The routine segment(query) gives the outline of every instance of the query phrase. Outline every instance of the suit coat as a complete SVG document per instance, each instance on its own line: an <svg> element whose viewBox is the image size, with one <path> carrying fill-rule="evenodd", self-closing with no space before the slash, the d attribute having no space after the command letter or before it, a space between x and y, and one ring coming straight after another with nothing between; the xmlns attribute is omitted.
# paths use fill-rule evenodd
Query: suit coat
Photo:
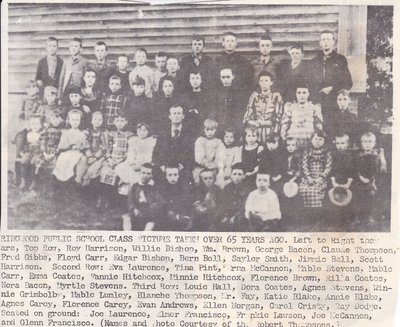
<svg viewBox="0 0 400 327"><path fill-rule="evenodd" d="M73 61L72 57L69 57L65 60L61 71L59 87L58 88L58 97L61 98L67 87L70 86L81 87L84 74L89 64L88 60L82 56L78 54L78 61L75 65L71 62Z"/></svg>
<svg viewBox="0 0 400 327"><path fill-rule="evenodd" d="M58 88L62 69L64 62L59 56L56 56L56 66L54 78L49 77L49 70L48 66L47 57L40 59L37 66L37 70L35 80L37 81L39 80L43 82L43 87L49 86L53 86L57 88Z"/></svg>

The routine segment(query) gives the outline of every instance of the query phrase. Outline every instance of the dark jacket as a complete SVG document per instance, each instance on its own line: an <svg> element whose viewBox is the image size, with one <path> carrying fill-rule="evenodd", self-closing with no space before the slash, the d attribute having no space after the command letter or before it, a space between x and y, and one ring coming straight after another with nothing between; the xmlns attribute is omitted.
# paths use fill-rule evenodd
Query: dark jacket
<svg viewBox="0 0 400 327"><path fill-rule="evenodd" d="M56 56L57 60L56 64L55 75L53 79L49 76L48 68L47 57L40 59L37 66L37 70L35 80L39 80L43 82L43 87L49 86L53 86L57 88L58 88L60 80L61 71L63 66L63 60L58 56Z"/></svg>

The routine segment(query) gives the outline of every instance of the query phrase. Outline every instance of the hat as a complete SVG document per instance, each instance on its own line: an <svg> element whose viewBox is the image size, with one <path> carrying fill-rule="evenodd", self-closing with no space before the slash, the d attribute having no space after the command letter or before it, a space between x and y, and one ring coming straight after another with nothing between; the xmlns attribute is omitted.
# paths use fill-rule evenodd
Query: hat
<svg viewBox="0 0 400 327"><path fill-rule="evenodd" d="M337 206L342 207L346 206L351 202L352 198L352 191L342 186L336 186L334 187L328 191L329 198L332 203Z"/></svg>
<svg viewBox="0 0 400 327"><path fill-rule="evenodd" d="M283 187L283 192L287 198L291 198L297 195L298 193L299 188L297 183L293 182L294 181L290 181L286 183L285 183Z"/></svg>

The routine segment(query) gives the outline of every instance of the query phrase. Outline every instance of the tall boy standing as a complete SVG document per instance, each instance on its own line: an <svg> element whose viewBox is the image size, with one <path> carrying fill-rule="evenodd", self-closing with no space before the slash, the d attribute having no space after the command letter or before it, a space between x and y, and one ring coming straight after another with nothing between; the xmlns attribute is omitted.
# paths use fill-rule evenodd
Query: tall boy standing
<svg viewBox="0 0 400 327"><path fill-rule="evenodd" d="M105 42L99 41L101 42L97 42L94 48L94 53L96 58L95 62L90 63L89 67L96 72L96 82L102 94L108 92L108 87L109 79L112 74L112 69L110 65L107 60L108 48Z"/></svg>

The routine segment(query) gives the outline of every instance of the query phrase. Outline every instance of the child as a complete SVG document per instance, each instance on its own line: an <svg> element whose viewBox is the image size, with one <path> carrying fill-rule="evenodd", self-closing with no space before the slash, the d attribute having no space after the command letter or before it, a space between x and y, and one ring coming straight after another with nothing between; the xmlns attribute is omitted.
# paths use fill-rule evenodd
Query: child
<svg viewBox="0 0 400 327"><path fill-rule="evenodd" d="M68 98L70 103L70 105L63 111L67 113L71 110L77 110L81 112L82 114L82 128L84 129L88 127L89 125L90 113L90 109L88 106L84 105L81 103L82 99L82 96L81 89L77 87L71 87L69 90Z"/></svg>
<svg viewBox="0 0 400 327"><path fill-rule="evenodd" d="M70 43L69 49L71 56L67 58L64 62L61 72L60 77L60 81L58 89L58 98L62 99L65 91L72 87L76 87L80 88L82 83L84 73L88 67L88 61L81 55L82 45L82 40L79 38L73 38Z"/></svg>
<svg viewBox="0 0 400 327"><path fill-rule="evenodd" d="M141 48L135 51L135 56L136 66L129 75L129 81L132 88L132 84L136 77L141 77L145 82L145 94L148 98L152 98L152 87L154 83L154 73L153 69L146 65L147 57L147 52L145 48Z"/></svg>
<svg viewBox="0 0 400 327"><path fill-rule="evenodd" d="M257 128L258 138L258 142L265 142L268 135L272 132L278 132L280 124L282 99L279 93L273 93L271 89L274 82L274 76L269 72L262 72L259 77L259 85L261 90L260 92L254 91L251 96L248 103L247 110L244 116L244 123L253 126Z"/></svg>
<svg viewBox="0 0 400 327"><path fill-rule="evenodd" d="M213 170L205 168L199 173L199 179L200 181L195 190L194 202L193 205L194 209L193 214L193 231L214 231L218 223L217 219L220 217L219 206L221 199L221 190L215 183L215 175Z"/></svg>
<svg viewBox="0 0 400 327"><path fill-rule="evenodd" d="M231 179L230 179L232 171L231 170L232 166L241 161L241 151L240 147L236 145L235 138L235 131L231 128L226 128L224 132L223 140L224 146L225 144L224 157L223 162L224 166L220 173L217 176L217 181L219 186L223 189L227 184L231 182Z"/></svg>
<svg viewBox="0 0 400 327"><path fill-rule="evenodd" d="M289 102L284 105L284 112L282 120L281 134L283 141L288 137L292 137L296 139L299 147L304 148L308 146L311 136L316 130L322 130L322 119L321 109L319 104L314 104L308 100L310 95L308 87L305 83L296 87L296 96L297 102L291 103Z"/></svg>
<svg viewBox="0 0 400 327"><path fill-rule="evenodd" d="M245 127L245 144L241 148L241 162L242 162L245 175L245 178L247 185L254 186L255 178L257 171L258 173L260 156L264 148L262 145L260 145L257 139L257 129L253 127Z"/></svg>
<svg viewBox="0 0 400 327"><path fill-rule="evenodd" d="M110 203L110 197L114 197L114 189L117 184L119 177L115 168L117 165L126 160L129 140L133 135L133 133L125 130L125 128L128 122L123 111L117 111L113 121L116 130L107 132L107 146L106 155L100 173L100 182L101 184L99 198L96 206L99 210L103 205L106 209Z"/></svg>
<svg viewBox="0 0 400 327"><path fill-rule="evenodd" d="M326 133L319 131L313 134L311 138L311 145L303 152L302 159L302 170L304 176L300 184L299 191L303 199L304 208L309 208L309 217L311 222L316 219L321 212L319 209L323 207L323 202L327 185L328 177L330 174L332 166L332 158L331 153L326 144Z"/></svg>
<svg viewBox="0 0 400 327"><path fill-rule="evenodd" d="M270 175L265 171L260 171L257 173L256 184L257 189L251 192L248 197L245 204L245 216L248 220L249 231L255 232L264 231L275 231L281 216L280 205L278 197L274 191L269 188L270 184Z"/></svg>
<svg viewBox="0 0 400 327"><path fill-rule="evenodd" d="M164 52L158 52L155 57L155 63L156 69L154 72L154 79L153 90L154 94L159 92L159 88L160 80L162 77L166 76L167 72L166 68L167 54Z"/></svg>
<svg viewBox="0 0 400 327"><path fill-rule="evenodd" d="M96 61L89 64L89 68L94 71L95 71L97 79L97 85L100 92L102 95L108 91L108 85L109 79L112 74L112 69L110 65L107 60L108 48L105 42L100 41L96 43L94 48L94 52L96 59Z"/></svg>
<svg viewBox="0 0 400 327"><path fill-rule="evenodd" d="M136 132L137 136L133 136L128 140L128 144L127 157L125 161L116 166L116 171L122 182L126 183L130 185L138 182L139 172L140 174L140 168L144 163L153 161L153 152L157 139L152 136L150 130L150 125L144 122L139 122L135 127Z"/></svg>
<svg viewBox="0 0 400 327"><path fill-rule="evenodd" d="M136 125L140 122L144 122L150 125L153 119L151 101L145 94L145 80L142 78L137 76L132 82L131 86L132 90L128 95L128 97L126 105L126 109L128 121L128 130L135 131Z"/></svg>
<svg viewBox="0 0 400 327"><path fill-rule="evenodd" d="M100 106L100 110L103 114L104 119L105 117L106 128L110 130L115 130L114 120L118 115L120 111L125 110L126 102L126 96L121 93L121 80L118 76L114 75L109 78L109 89L111 93L107 95L102 98Z"/></svg>
<svg viewBox="0 0 400 327"><path fill-rule="evenodd" d="M40 144L39 140L43 127L43 116L36 116L32 115L29 119L29 128L26 133L20 135L20 137L24 136L24 139L19 142L22 146L22 147L19 153L17 153L17 158L22 158L20 159L21 165L21 181L20 188L23 189L28 188L33 189L36 183L34 178L35 174L35 163L40 154Z"/></svg>
<svg viewBox="0 0 400 327"><path fill-rule="evenodd" d="M129 76L130 72L129 67L129 59L127 55L126 54L122 54L117 57L117 59L116 66L113 71L112 75L118 76L120 78L121 82L121 92L124 94L128 94L131 89L131 87L129 81Z"/></svg>
<svg viewBox="0 0 400 327"><path fill-rule="evenodd" d="M244 183L244 178L245 178L243 165L240 163L236 163L231 167L229 179L230 181L223 190L222 205L221 205L223 209L221 215L222 219L221 224L223 229L229 231L246 231L247 224L245 220L245 203L248 196L253 189Z"/></svg>
<svg viewBox="0 0 400 327"><path fill-rule="evenodd" d="M200 136L196 141L194 147L195 161L197 165L193 171L193 177L196 184L200 183L199 182L199 173L205 168L212 170L216 174L223 169L224 146L221 140L216 137L216 133L218 128L218 123L210 119L206 119L204 122L204 136Z"/></svg>
<svg viewBox="0 0 400 327"><path fill-rule="evenodd" d="M81 90L82 98L82 104L88 107L91 113L99 109L100 100L102 93L98 87L97 79L97 75L96 71L89 67L85 72L83 77L83 81Z"/></svg>
<svg viewBox="0 0 400 327"><path fill-rule="evenodd" d="M168 77L172 78L175 88L178 92L184 91L184 84L183 77L180 71L179 59L177 57L171 56L167 58L166 66L167 72L166 76L165 76L160 79L159 86L159 90L162 90L163 80Z"/></svg>
<svg viewBox="0 0 400 327"><path fill-rule="evenodd" d="M45 127L49 126L50 122L54 112L61 112L61 107L58 102L57 95L57 89L53 86L46 86L44 90L44 103L42 106L39 110L44 117L44 123Z"/></svg>
<svg viewBox="0 0 400 327"><path fill-rule="evenodd" d="M58 49L58 40L54 37L50 36L46 41L46 48L47 56L39 60L37 67L36 75L35 79L40 87L44 88L47 86L52 86L57 89L59 85L60 76L64 61L56 54Z"/></svg>
<svg viewBox="0 0 400 327"><path fill-rule="evenodd" d="M191 191L188 183L186 183L180 175L180 171L178 165L170 164L165 167L165 178L158 188L161 195L165 202L166 217L167 219L164 230L183 231L190 229L192 225L191 212L192 208L191 203L193 204Z"/></svg>
<svg viewBox="0 0 400 327"><path fill-rule="evenodd" d="M276 79L277 73L280 62L271 56L271 51L273 47L272 38L268 35L263 35L259 41L259 48L260 56L252 61L251 62L253 69L253 76L254 86L258 85L259 80L259 76L261 72L265 72L267 71L271 73Z"/></svg>
<svg viewBox="0 0 400 327"><path fill-rule="evenodd" d="M27 97L23 100L21 110L19 117L22 121L24 128L28 127L27 123L32 115L36 116L38 115L42 115L41 109L42 103L40 96L39 87L36 81L30 80L26 87Z"/></svg>
<svg viewBox="0 0 400 327"><path fill-rule="evenodd" d="M81 162L81 165L78 165L77 169L81 170L85 173L83 173L82 186L88 186L93 179L99 177L101 168L103 164L105 154L107 145L106 133L103 128L103 117L101 111L96 111L92 113L91 121L91 125L87 132L87 137L89 146L85 153L87 160L86 162Z"/></svg>
<svg viewBox="0 0 400 327"><path fill-rule="evenodd" d="M138 182L132 186L129 192L128 199L128 213L122 216L123 224L123 230L127 231L132 229L150 231L156 227L158 228L162 225L163 213L163 200L161 196L154 186L153 175L153 166L149 163L144 163L140 169L140 178Z"/></svg>
<svg viewBox="0 0 400 327"><path fill-rule="evenodd" d="M87 161L84 152L89 146L86 133L80 129L81 124L83 119L83 115L81 111L77 109L73 109L68 112L67 121L69 128L63 130L61 136L57 151L59 155L56 161L54 170L53 171L53 175L60 181L65 182L74 176L74 171L80 160ZM83 175L82 171L76 170L75 183L81 184Z"/></svg>

